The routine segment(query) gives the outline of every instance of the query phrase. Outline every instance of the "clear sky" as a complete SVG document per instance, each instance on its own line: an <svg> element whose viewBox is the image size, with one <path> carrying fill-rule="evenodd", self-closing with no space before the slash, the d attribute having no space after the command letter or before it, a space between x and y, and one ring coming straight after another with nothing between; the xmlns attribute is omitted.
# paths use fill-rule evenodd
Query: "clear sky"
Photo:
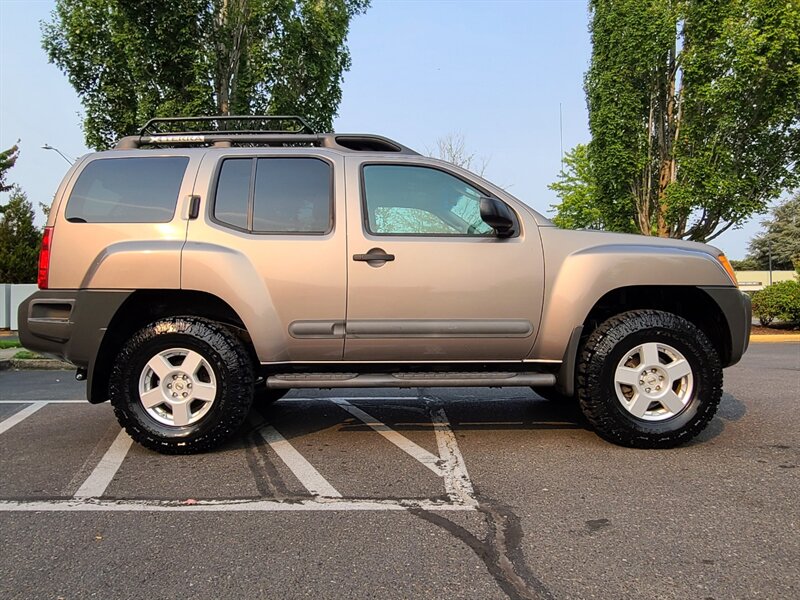
<svg viewBox="0 0 800 600"><path fill-rule="evenodd" d="M563 114L563 149L590 139L582 82L590 57L587 8L585 0L517 1L375 1L372 7L352 23L349 39L353 68L344 76L343 97L335 127L337 131L380 133L421 151L432 148L440 136L460 132L473 152L489 160L485 175L539 211L552 216L549 206L558 200L547 187L557 176L560 164L559 103ZM54 3L46 0L0 0L0 148L5 149L21 138L21 155L9 178L22 186L36 206L39 201L49 202L68 166L57 153L39 148L47 142L72 158L87 152L82 136L79 100L63 74L48 62L40 44L39 21L48 19ZM733 258L744 257L748 240L759 229L757 216L741 230L728 232L713 242Z"/></svg>

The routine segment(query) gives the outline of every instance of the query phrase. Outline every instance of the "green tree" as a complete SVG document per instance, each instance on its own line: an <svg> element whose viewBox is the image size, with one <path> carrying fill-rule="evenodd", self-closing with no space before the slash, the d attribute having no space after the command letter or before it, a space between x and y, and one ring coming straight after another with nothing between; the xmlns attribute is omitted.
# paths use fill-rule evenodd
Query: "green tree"
<svg viewBox="0 0 800 600"><path fill-rule="evenodd" d="M28 200L26 194L17 186L12 186L8 202L3 207L3 213L0 219L0 282L7 283L31 283L37 281L38 255L41 238L40 232L34 225L34 213L32 204Z"/></svg>
<svg viewBox="0 0 800 600"><path fill-rule="evenodd" d="M561 200L559 205L553 206L557 211L554 221L559 227L570 229L580 229L584 228L599 229L605 229L604 215L596 201L597 189L593 178L587 145L579 144L564 155L564 165L559 174L559 180L549 185L549 188L557 193Z"/></svg>
<svg viewBox="0 0 800 600"><path fill-rule="evenodd" d="M12 189L12 185L6 183L6 177L9 171L15 164L19 154L19 149L17 143L10 148L4 151L0 151L0 192L7 192Z"/></svg>
<svg viewBox="0 0 800 600"><path fill-rule="evenodd" d="M762 222L763 231L750 240L747 258L755 263L762 269L767 269L769 265L769 255L772 254L772 267L776 270L791 270L800 265L800 192L774 207L771 212L771 218Z"/></svg>
<svg viewBox="0 0 800 600"><path fill-rule="evenodd" d="M761 210L784 191L797 186L800 149L800 8L798 0L590 0L593 53L585 84L592 137L589 147L592 181L597 193L585 195L587 203L600 211L605 228L708 242Z"/></svg>
<svg viewBox="0 0 800 600"><path fill-rule="evenodd" d="M302 114L319 130L330 130L340 102L342 74L351 66L346 40L351 18L367 9L370 0L177 0L168 3L157 0L58 0L50 22L42 24L43 46L50 60L66 73L85 107L84 131L88 147L106 149L119 137L134 133L145 120L157 116L232 114Z"/></svg>

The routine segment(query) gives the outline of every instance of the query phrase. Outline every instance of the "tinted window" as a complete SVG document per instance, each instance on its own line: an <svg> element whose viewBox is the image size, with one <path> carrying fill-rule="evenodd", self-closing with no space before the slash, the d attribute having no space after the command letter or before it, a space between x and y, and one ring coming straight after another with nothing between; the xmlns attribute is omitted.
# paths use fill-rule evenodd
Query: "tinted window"
<svg viewBox="0 0 800 600"><path fill-rule="evenodd" d="M161 223L171 221L174 215L179 190L188 161L187 157L125 158L99 159L91 162L83 169L74 186L66 208L66 218L78 222L140 223Z"/></svg>
<svg viewBox="0 0 800 600"><path fill-rule="evenodd" d="M331 222L331 168L327 162L311 158L260 158L257 162L252 228L256 232L287 232L324 233L329 231Z"/></svg>
<svg viewBox="0 0 800 600"><path fill-rule="evenodd" d="M247 228L247 220L249 193L253 160L248 158L245 159L230 159L223 161L218 180L214 210L214 215L220 221L245 229Z"/></svg>
<svg viewBox="0 0 800 600"><path fill-rule="evenodd" d="M480 218L480 192L460 179L437 169L402 165L366 165L363 170L368 227L369 231L376 234L421 235L469 235L484 236L493 234L493 230Z"/></svg>

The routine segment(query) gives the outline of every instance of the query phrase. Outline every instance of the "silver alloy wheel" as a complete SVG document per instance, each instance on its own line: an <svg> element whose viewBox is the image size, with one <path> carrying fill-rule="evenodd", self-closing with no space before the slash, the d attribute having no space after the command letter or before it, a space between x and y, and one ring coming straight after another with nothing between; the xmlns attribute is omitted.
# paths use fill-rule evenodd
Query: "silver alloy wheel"
<svg viewBox="0 0 800 600"><path fill-rule="evenodd" d="M172 348L158 353L147 362L140 376L138 390L141 403L149 415L162 424L173 426L185 426L194 424L205 416L213 405L217 391L216 379L212 368L203 356L196 351L183 348Z"/></svg>
<svg viewBox="0 0 800 600"><path fill-rule="evenodd" d="M625 409L635 417L649 421L662 421L675 416L685 408L692 396L693 390L693 375L691 366L684 356L672 346L659 342L648 342L634 348L622 358L617 367L614 376L614 385L617 398Z"/></svg>

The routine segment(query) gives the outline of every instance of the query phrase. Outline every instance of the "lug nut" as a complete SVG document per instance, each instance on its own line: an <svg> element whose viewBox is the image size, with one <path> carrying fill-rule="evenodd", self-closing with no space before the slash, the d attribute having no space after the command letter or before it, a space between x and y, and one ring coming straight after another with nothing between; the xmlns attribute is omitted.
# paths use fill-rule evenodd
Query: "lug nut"
<svg viewBox="0 0 800 600"><path fill-rule="evenodd" d="M191 383L187 383L187 388L191 389L192 388L192 384Z"/></svg>
<svg viewBox="0 0 800 600"><path fill-rule="evenodd" d="M644 384L644 380L642 379L640 379L639 383L643 385Z"/></svg>
<svg viewBox="0 0 800 600"><path fill-rule="evenodd" d="M188 395L188 393L187 392L183 392L182 395L185 399Z"/></svg>
<svg viewBox="0 0 800 600"><path fill-rule="evenodd" d="M659 391L660 391L661 387L660 386L656 386L656 390Z"/></svg>
<svg viewBox="0 0 800 600"><path fill-rule="evenodd" d="M173 392L172 395L173 397L177 397L177 393L175 392Z"/></svg>
<svg viewBox="0 0 800 600"><path fill-rule="evenodd" d="M651 388L647 388L644 390L648 393L652 392L651 391Z"/></svg>
<svg viewBox="0 0 800 600"><path fill-rule="evenodd" d="M652 368L651 371L651 373L656 373L656 369L654 368Z"/></svg>
<svg viewBox="0 0 800 600"><path fill-rule="evenodd" d="M663 381L664 377L663 376L659 376L659 381Z"/></svg>
<svg viewBox="0 0 800 600"><path fill-rule="evenodd" d="M175 380L177 379L177 374L173 374L172 379Z"/></svg>
<svg viewBox="0 0 800 600"><path fill-rule="evenodd" d="M170 389L172 388L172 384L171 383L167 383L167 388Z"/></svg>

